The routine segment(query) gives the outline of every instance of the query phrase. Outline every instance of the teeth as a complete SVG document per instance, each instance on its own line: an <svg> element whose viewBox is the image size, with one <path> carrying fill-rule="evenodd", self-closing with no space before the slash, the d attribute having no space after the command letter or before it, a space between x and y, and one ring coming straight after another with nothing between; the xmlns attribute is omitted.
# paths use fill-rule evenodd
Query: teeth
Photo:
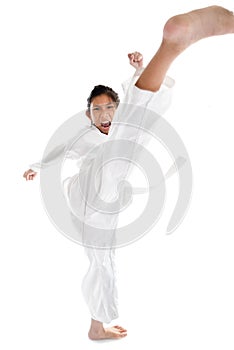
<svg viewBox="0 0 234 350"><path fill-rule="evenodd" d="M106 127L110 125L112 123L108 122L104 122L106 123L101 123L102 126Z"/></svg>

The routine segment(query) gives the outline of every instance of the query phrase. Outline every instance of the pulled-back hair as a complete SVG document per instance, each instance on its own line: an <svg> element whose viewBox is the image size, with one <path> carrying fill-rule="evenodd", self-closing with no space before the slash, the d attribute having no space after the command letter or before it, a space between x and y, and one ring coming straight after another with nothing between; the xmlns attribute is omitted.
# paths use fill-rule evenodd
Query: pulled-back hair
<svg viewBox="0 0 234 350"><path fill-rule="evenodd" d="M120 100L118 94L111 88L107 86L102 85L98 85L94 87L90 94L90 95L87 100L87 106L89 111L90 107L90 106L93 99L98 96L104 94L110 97L117 105L118 106L120 102Z"/></svg>

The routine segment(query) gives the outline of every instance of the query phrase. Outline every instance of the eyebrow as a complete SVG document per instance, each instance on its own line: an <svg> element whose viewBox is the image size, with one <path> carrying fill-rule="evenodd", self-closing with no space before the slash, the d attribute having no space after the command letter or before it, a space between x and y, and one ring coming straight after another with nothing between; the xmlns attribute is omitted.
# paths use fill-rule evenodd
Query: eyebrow
<svg viewBox="0 0 234 350"><path fill-rule="evenodd" d="M104 104L93 104L93 107L100 107L98 106L102 107L100 106L106 106L115 104L114 100L113 102L111 102Z"/></svg>

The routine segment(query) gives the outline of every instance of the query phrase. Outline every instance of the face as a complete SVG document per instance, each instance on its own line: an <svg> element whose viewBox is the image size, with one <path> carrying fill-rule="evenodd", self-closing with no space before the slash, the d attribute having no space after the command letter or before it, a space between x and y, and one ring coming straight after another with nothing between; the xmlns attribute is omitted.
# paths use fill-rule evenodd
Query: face
<svg viewBox="0 0 234 350"><path fill-rule="evenodd" d="M108 134L110 126L114 116L114 114L116 110L116 104L112 99L112 98L105 94L103 94L93 98L93 99L90 106L90 115L88 115L88 116L99 130L103 133Z"/></svg>

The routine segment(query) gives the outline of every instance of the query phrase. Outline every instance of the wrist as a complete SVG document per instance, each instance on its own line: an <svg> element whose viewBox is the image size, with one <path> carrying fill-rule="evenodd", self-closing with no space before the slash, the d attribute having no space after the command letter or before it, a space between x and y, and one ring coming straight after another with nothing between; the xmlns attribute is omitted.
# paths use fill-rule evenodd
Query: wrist
<svg viewBox="0 0 234 350"><path fill-rule="evenodd" d="M143 65L142 67L137 67L134 75L136 76L140 76L144 70L144 69Z"/></svg>

